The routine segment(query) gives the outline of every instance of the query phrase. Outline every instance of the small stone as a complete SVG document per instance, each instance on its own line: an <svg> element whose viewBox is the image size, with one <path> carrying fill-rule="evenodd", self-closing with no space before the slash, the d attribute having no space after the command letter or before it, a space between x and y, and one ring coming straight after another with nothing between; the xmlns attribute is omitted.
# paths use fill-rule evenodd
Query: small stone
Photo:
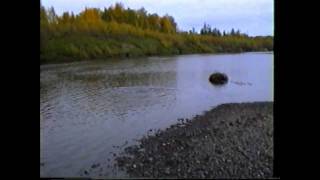
<svg viewBox="0 0 320 180"><path fill-rule="evenodd" d="M220 149L216 149L215 152L219 154L222 154L224 152Z"/></svg>
<svg viewBox="0 0 320 180"><path fill-rule="evenodd" d="M133 164L133 168L136 168L136 164Z"/></svg>
<svg viewBox="0 0 320 180"><path fill-rule="evenodd" d="M98 164L94 164L90 167L93 168L99 167L98 166Z"/></svg>
<svg viewBox="0 0 320 180"><path fill-rule="evenodd" d="M204 172L202 171L200 171L199 174L200 174L200 178L205 178Z"/></svg>
<svg viewBox="0 0 320 180"><path fill-rule="evenodd" d="M189 169L188 167L187 173L190 173L191 171L190 167Z"/></svg>
<svg viewBox="0 0 320 180"><path fill-rule="evenodd" d="M142 148L137 151L141 152L145 152L145 150L146 149Z"/></svg>
<svg viewBox="0 0 320 180"><path fill-rule="evenodd" d="M170 174L170 168L165 168L165 174Z"/></svg>
<svg viewBox="0 0 320 180"><path fill-rule="evenodd" d="M207 154L204 160L207 161L211 160L210 159L210 156L208 155Z"/></svg>

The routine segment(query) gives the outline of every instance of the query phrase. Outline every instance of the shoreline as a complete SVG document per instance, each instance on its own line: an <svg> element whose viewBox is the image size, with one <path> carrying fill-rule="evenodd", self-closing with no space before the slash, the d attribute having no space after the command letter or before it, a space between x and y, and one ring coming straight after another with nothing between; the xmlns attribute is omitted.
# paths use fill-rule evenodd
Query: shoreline
<svg viewBox="0 0 320 180"><path fill-rule="evenodd" d="M40 60L40 66L43 65L54 65L65 64L85 62L100 61L105 61L119 59L123 60L139 58L143 58L166 57L170 57L188 55L216 55L233 54L252 53L272 53L275 51L244 51L240 52L207 52L203 53L199 52L193 53L173 54L162 54L146 55L127 57L119 56L111 57L99 58L95 58L84 60L76 60L72 58L71 58L67 60L63 60L45 61L41 60L41 57Z"/></svg>
<svg viewBox="0 0 320 180"><path fill-rule="evenodd" d="M115 166L119 167L128 173L130 177L137 178L141 177L148 178L271 178L273 175L273 102L251 102L249 103L230 103L220 105L206 112L202 115L198 115L191 119L179 119L179 123L172 125L166 129L140 139L140 144L128 147L117 157Z"/></svg>

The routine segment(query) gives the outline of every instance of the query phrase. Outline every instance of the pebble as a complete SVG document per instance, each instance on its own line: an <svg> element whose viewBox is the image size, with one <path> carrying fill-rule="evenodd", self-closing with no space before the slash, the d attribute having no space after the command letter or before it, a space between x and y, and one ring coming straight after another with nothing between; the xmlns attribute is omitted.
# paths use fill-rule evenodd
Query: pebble
<svg viewBox="0 0 320 180"><path fill-rule="evenodd" d="M145 152L145 150L146 149L142 148L137 151L141 152Z"/></svg>
<svg viewBox="0 0 320 180"><path fill-rule="evenodd" d="M220 149L216 149L215 152L219 154L222 154L224 152Z"/></svg>
<svg viewBox="0 0 320 180"><path fill-rule="evenodd" d="M98 164L94 164L90 167L92 168L95 168L100 166L99 162Z"/></svg>
<svg viewBox="0 0 320 180"><path fill-rule="evenodd" d="M165 172L166 174L170 174L170 168L165 168Z"/></svg>
<svg viewBox="0 0 320 180"><path fill-rule="evenodd" d="M205 178L204 172L202 171L199 172L200 178Z"/></svg>

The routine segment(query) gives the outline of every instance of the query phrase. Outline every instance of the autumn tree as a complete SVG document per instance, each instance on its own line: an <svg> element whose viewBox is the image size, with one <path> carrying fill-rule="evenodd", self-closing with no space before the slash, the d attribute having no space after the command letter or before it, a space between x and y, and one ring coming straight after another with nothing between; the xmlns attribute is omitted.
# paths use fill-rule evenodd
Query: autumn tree
<svg viewBox="0 0 320 180"><path fill-rule="evenodd" d="M100 10L96 8L86 8L84 11L79 14L79 18L80 20L90 24L93 25L94 25L101 21L100 14Z"/></svg>
<svg viewBox="0 0 320 180"><path fill-rule="evenodd" d="M79 14L76 19L77 24L77 28L81 30L88 31L88 30L93 33L95 33L95 31L101 30L102 25L101 12L99 9L95 8L87 8Z"/></svg>
<svg viewBox="0 0 320 180"><path fill-rule="evenodd" d="M160 21L161 31L165 33L173 33L175 31L174 28L171 23L168 17L166 16L160 19Z"/></svg>
<svg viewBox="0 0 320 180"><path fill-rule="evenodd" d="M160 18L157 14L153 14L149 16L148 17L148 21L150 28L150 29L155 30L159 30L161 29Z"/></svg>

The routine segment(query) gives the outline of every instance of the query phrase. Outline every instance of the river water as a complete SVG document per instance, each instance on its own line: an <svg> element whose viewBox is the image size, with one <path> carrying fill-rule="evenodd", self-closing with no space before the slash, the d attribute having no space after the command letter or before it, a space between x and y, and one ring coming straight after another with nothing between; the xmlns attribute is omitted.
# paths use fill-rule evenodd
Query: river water
<svg viewBox="0 0 320 180"><path fill-rule="evenodd" d="M186 55L167 57L156 57L129 59L113 59L102 61L82 62L54 65L40 65L40 177L78 177L82 176L99 177L126 177L125 173L118 169L113 168L114 157L126 147L136 143L136 139L148 134L150 129L163 129L177 122L177 118L190 118L223 103L236 102L273 101L273 52L257 52L253 53L228 54L210 55ZM212 72L222 72L227 74L229 78L228 84L221 86L214 86L207 80Z"/></svg>

